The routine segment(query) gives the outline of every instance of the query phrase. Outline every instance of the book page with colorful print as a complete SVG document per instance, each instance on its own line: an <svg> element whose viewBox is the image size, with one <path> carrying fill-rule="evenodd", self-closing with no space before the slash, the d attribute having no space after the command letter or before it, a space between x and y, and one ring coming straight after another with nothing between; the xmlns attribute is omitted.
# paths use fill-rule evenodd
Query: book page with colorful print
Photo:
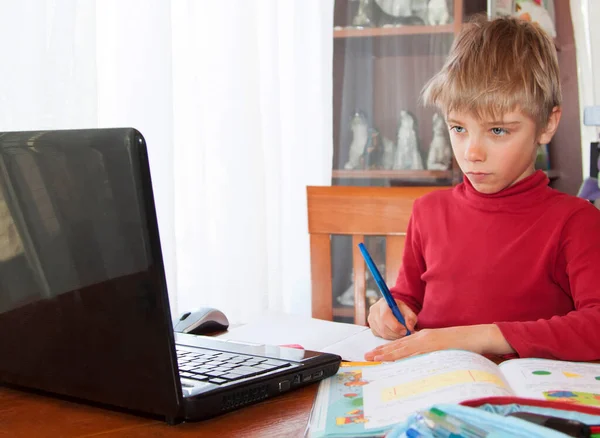
<svg viewBox="0 0 600 438"><path fill-rule="evenodd" d="M600 364L571 362L543 359L513 359L498 365L517 396L521 397L557 401L589 406L600 407Z"/></svg>

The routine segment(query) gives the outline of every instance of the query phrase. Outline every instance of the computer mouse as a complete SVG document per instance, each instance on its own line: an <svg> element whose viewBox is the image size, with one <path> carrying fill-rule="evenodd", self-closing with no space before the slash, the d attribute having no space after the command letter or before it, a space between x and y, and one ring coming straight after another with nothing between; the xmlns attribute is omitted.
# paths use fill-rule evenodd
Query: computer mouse
<svg viewBox="0 0 600 438"><path fill-rule="evenodd" d="M183 313L178 318L173 321L173 325L174 331L188 334L199 335L203 335L226 330L229 326L229 321L223 312L214 308L204 307L195 310Z"/></svg>

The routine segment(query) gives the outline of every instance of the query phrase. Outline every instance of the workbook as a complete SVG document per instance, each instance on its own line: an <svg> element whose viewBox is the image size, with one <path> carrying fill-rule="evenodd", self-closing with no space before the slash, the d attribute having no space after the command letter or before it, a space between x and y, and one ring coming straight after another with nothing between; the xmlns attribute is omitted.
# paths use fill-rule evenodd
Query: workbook
<svg viewBox="0 0 600 438"><path fill-rule="evenodd" d="M541 359L514 359L505 361L499 365L479 354L460 350L444 350L380 365L350 364L341 367L337 374L321 382L318 391L307 430L307 437L347 437L382 436L395 425L402 422L417 410L425 409L434 404L455 403L486 397L501 396L560 401L591 406L600 407L600 364L572 362Z"/></svg>

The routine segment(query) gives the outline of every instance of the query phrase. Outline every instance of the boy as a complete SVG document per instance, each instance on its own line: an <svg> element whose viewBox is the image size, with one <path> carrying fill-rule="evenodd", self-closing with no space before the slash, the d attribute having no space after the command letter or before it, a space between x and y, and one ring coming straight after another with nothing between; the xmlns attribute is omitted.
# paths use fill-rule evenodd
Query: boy
<svg viewBox="0 0 600 438"><path fill-rule="evenodd" d="M403 263L396 284L391 290L411 332L416 325L418 331L408 336L403 326L395 319L385 301L381 300L371 307L368 322L374 334L394 341L365 354L367 360L391 360L442 349L464 349L483 354L517 354L522 357L539 357L586 361L600 358L600 212L590 202L550 189L545 173L533 170L537 147L550 141L557 128L561 114L561 95L556 54L553 43L538 26L508 17L492 21L478 21L465 25L454 44L445 66L424 88L424 101L438 107L445 116L455 157L465 177L464 182L452 188L428 194L415 202L407 233Z"/></svg>

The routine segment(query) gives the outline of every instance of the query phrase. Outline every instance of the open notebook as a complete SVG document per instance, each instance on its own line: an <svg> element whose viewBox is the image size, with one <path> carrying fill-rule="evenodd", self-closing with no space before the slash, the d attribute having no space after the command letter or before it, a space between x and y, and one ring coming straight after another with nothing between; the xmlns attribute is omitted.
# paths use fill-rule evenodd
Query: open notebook
<svg viewBox="0 0 600 438"><path fill-rule="evenodd" d="M299 345L306 349L337 354L347 361L363 361L365 353L380 345L390 342L373 335L368 327L358 325L321 320L303 316L278 313L267 313L254 316L249 323L232 329L218 338L233 341L240 341L260 344L283 345Z"/></svg>
<svg viewBox="0 0 600 438"><path fill-rule="evenodd" d="M370 437L383 436L392 428L408 419L411 414L436 404L455 404L471 400L492 400L487 397L501 397L516 405L527 400L542 400L595 408L600 407L600 364L571 362L543 359L511 359L498 365L481 355L471 352L459 350L443 350L404 359L384 364L369 366L348 364L340 368L336 376L322 381L312 411L306 436L310 438Z"/></svg>

